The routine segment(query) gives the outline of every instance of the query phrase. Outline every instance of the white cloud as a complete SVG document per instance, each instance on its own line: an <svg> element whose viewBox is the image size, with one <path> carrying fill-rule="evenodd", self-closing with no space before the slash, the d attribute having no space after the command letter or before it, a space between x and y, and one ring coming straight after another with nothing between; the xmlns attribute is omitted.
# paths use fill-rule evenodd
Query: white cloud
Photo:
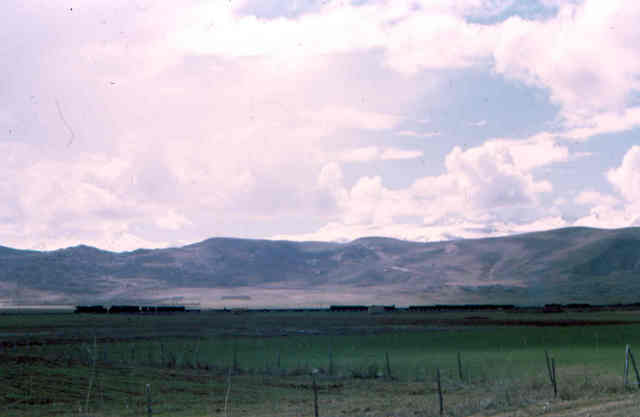
<svg viewBox="0 0 640 417"><path fill-rule="evenodd" d="M593 190L583 191L575 197L575 202L582 205L595 205L614 206L620 204L620 200L611 195L607 195Z"/></svg>
<svg viewBox="0 0 640 417"><path fill-rule="evenodd" d="M312 233L297 235L279 235L270 237L275 240L316 241L324 241L347 242L363 237L376 236L385 236L399 239L422 242L445 241L455 239L467 239L506 236L516 233L523 233L540 231L569 226L568 222L558 217L546 217L527 224L507 223L496 221L491 223L468 220L461 218L454 218L437 225L422 225L397 223L380 225L376 224L347 224L332 222Z"/></svg>
<svg viewBox="0 0 640 417"><path fill-rule="evenodd" d="M383 130L392 128L399 118L393 115L379 113L360 110L355 108L343 107L339 107L335 106L322 109L307 113L304 117L318 123L330 124L336 128L357 128L373 130Z"/></svg>
<svg viewBox="0 0 640 417"><path fill-rule="evenodd" d="M423 156L423 152L419 150L402 149L394 148L382 148L375 146L370 146L368 147L355 148L340 152L338 155L338 159L342 162L370 162L378 160L402 160L419 158Z"/></svg>
<svg viewBox="0 0 640 417"><path fill-rule="evenodd" d="M222 3L206 3L183 14L190 24L182 27L173 38L174 47L183 48L198 54L210 54L232 57L245 57L268 56L276 59L285 65L295 65L311 56L346 53L381 48L387 49L388 64L402 72L413 72L421 68L439 68L466 67L490 52L486 37L481 34L491 29L483 25L468 24L464 19L463 15L478 14L484 15L496 13L504 7L490 2L467 1L461 2L417 2L401 0L374 2L358 5L328 2L314 13L305 14L296 18L261 19L254 16L236 16L233 10ZM423 47L426 42L432 44L427 48Z"/></svg>
<svg viewBox="0 0 640 417"><path fill-rule="evenodd" d="M590 152L574 152L574 153L570 155L570 159L573 160L590 157L594 155L594 153Z"/></svg>
<svg viewBox="0 0 640 417"><path fill-rule="evenodd" d="M633 146L626 153L620 166L607 172L608 179L628 202L640 203L640 146Z"/></svg>
<svg viewBox="0 0 640 417"><path fill-rule="evenodd" d="M401 1L382 1L359 5L329 3L314 12L294 18L260 19L253 16L237 16L233 9L219 4L205 4L185 15L190 24L182 27L174 37L175 47L195 53L228 57L267 57L290 69L300 69L320 56L381 49L390 68L408 75L426 70L492 66L497 73L532 85L549 89L552 100L559 105L572 137L583 138L598 132L624 129L614 115L625 114L623 124L637 125L637 118L626 111L630 93L639 89L640 54L635 46L638 29L635 23L640 17L640 7L634 2L588 0L580 3L566 2L559 4L557 16L543 20L526 20L516 16L494 25L469 23L467 17L496 15L511 5L509 1L421 2ZM482 120L473 124L482 127L487 121ZM593 122L596 116L603 120Z"/></svg>
<svg viewBox="0 0 640 417"><path fill-rule="evenodd" d="M161 228L169 230L180 230L184 226L194 224L190 221L184 216L178 213L174 209L170 209L165 215L157 217L155 220L156 225Z"/></svg>
<svg viewBox="0 0 640 417"><path fill-rule="evenodd" d="M635 106L623 110L619 112L604 112L593 116L580 127L572 128L567 131L562 133L562 136L579 141L583 141L593 136L601 134L621 132L629 130L634 128L640 126L640 107Z"/></svg>
<svg viewBox="0 0 640 417"><path fill-rule="evenodd" d="M512 156L515 164L521 171L528 171L534 168L554 163L565 162L571 158L567 147L560 145L548 134L542 133L523 140L498 139L487 142L487 146L492 146L498 148L507 148Z"/></svg>
<svg viewBox="0 0 640 417"><path fill-rule="evenodd" d="M299 239L318 239L322 237L334 240L346 240L365 235L378 234L416 240L431 240L445 238L445 236L476 237L541 229L545 226L567 225L565 221L558 217L543 216L528 222L520 219L522 210L544 213L539 205L538 194L550 192L552 187L548 181L535 179L531 171L537 167L568 160L569 156L567 148L557 145L548 135L522 140L495 139L465 150L456 147L445 157L446 172L440 175L416 179L410 187L395 190L385 187L380 176L362 177L348 190L341 183L343 176L336 165L329 165L322 170L319 183L330 184L339 212L339 216L315 233L302 235ZM422 218L422 224L402 224L400 219L407 217ZM372 158L377 154L371 149L362 149L360 156Z"/></svg>
<svg viewBox="0 0 640 417"><path fill-rule="evenodd" d="M517 17L512 17L500 25L499 34L493 54L497 72L524 82L549 89L552 100L561 106L563 115L569 126L588 127L593 117L603 113L624 112L631 92L639 88L637 76L640 71L640 53L636 47L636 39L640 30L635 22L640 18L640 6L637 2L587 0L579 4L563 3L556 17L543 21L527 21Z"/></svg>
<svg viewBox="0 0 640 417"><path fill-rule="evenodd" d="M599 205L591 208L589 214L578 219L573 224L573 226L580 226L600 228L620 228L634 226L640 226L640 216L637 212L632 212L626 209L615 209L609 206Z"/></svg>
<svg viewBox="0 0 640 417"><path fill-rule="evenodd" d="M418 150L408 150L393 148L386 148L382 150L380 155L380 159L385 160L402 160L419 158L423 156L423 152Z"/></svg>
<svg viewBox="0 0 640 417"><path fill-rule="evenodd" d="M400 136L419 137L429 137L440 136L441 134L442 133L436 131L434 132L420 132L412 130L402 130L395 133Z"/></svg>
<svg viewBox="0 0 640 417"><path fill-rule="evenodd" d="M53 4L11 9L15 13L0 30L10 55L6 97L14 102L0 110L0 123L23 128L24 143L0 143L3 165L0 169L0 243L21 247L52 247L83 242L110 249L131 249L133 245L166 246L169 232L191 230L190 241L223 232L248 233L250 220L277 224L295 216L313 218L315 223L334 221L326 233L339 235L340 226L351 235L370 230L431 239L457 229L460 236L478 236L502 222L515 231L520 209L539 210L539 196L554 190L550 180L534 176L534 168L569 160L572 156L549 135L541 134L526 140L495 139L466 150L455 148L446 157L443 174L415 179L410 187L390 190L374 171L347 189L339 163L423 158L424 150L379 145L378 136L430 137L440 133L398 128L404 120L427 125L431 119L412 119L417 102L424 103L444 71L461 68L492 69L506 77L547 89L566 117L567 137L580 140L599 133L624 131L640 124L640 108L629 106L629 94L638 87L637 8L634 3L589 1L579 5L562 5L558 16L545 20L527 21L515 18L494 25L470 23L468 18L492 16L503 11L510 1L377 1L359 5L331 3L294 18L263 19L241 14L242 1L185 3L178 8L167 2L114 2L95 1L72 12ZM634 153L608 176L630 205L637 200L636 158ZM73 145L66 147L69 133L55 108L58 100L76 135ZM411 232L411 225L397 224L403 216L416 216L429 225ZM237 228L222 229L224 221Z"/></svg>
<svg viewBox="0 0 640 417"><path fill-rule="evenodd" d="M335 162L331 162L323 166L318 177L318 186L326 188L335 189L342 186L343 174L341 169L339 165Z"/></svg>
<svg viewBox="0 0 640 417"><path fill-rule="evenodd" d="M486 125L487 123L487 121L485 120L480 120L480 121L468 123L471 125L469 126L481 127Z"/></svg>
<svg viewBox="0 0 640 417"><path fill-rule="evenodd" d="M561 217L542 217L529 223L521 224L512 224L505 226L503 232L505 235L515 233L524 233L549 230L571 226L570 223Z"/></svg>
<svg viewBox="0 0 640 417"><path fill-rule="evenodd" d="M489 208L534 203L536 193L551 191L552 185L547 181L535 181L532 175L528 171L534 167L554 162L554 155L544 155L539 152L533 152L537 147L527 143L520 144L514 141L495 140L487 142L481 146L462 151L458 146L447 156L445 162L449 175L455 176L462 188L476 207L488 209ZM542 146L549 146L543 141Z"/></svg>
<svg viewBox="0 0 640 417"><path fill-rule="evenodd" d="M595 191L586 191L579 194L576 199L577 204L590 205L589 214L578 219L574 224L593 227L616 228L634 226L640 226L640 146L633 146L626 152L621 163L618 167L609 170L606 174L607 178L621 196L622 199Z"/></svg>
<svg viewBox="0 0 640 417"><path fill-rule="evenodd" d="M72 154L63 159L37 160L34 156L47 149L23 144L6 142L0 146L9 157L0 168L0 188L5 204L0 205L0 234L4 244L22 248L31 248L48 250L85 243L99 247L121 250L130 250L143 245L149 247L163 246L168 243L160 240L152 242L137 235L129 229L133 223L144 223L144 219L155 212L157 203L139 199L132 191L129 173L133 171L130 159L91 153Z"/></svg>
<svg viewBox="0 0 640 417"><path fill-rule="evenodd" d="M339 160L343 162L368 162L373 161L379 159L380 150L375 146L370 146L368 147L364 147L351 149L341 152L339 156Z"/></svg>

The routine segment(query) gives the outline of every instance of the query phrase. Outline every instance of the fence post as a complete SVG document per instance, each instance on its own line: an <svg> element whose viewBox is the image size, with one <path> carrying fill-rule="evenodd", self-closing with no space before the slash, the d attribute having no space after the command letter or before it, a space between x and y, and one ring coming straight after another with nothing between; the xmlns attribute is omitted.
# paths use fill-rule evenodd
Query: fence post
<svg viewBox="0 0 640 417"><path fill-rule="evenodd" d="M441 385L441 380L440 371L438 367L436 370L437 390L438 390L439 406L439 415L444 415L443 397Z"/></svg>
<svg viewBox="0 0 640 417"><path fill-rule="evenodd" d="M555 398L557 398L558 391L557 390L557 380L556 376L555 359L553 358L551 358L551 366L553 379L554 397Z"/></svg>
<svg viewBox="0 0 640 417"><path fill-rule="evenodd" d="M147 407L147 413L148 417L152 417L152 404L151 391L150 384L146 384Z"/></svg>
<svg viewBox="0 0 640 417"><path fill-rule="evenodd" d="M319 417L318 400L318 389L317 387L315 373L312 372L312 385L314 396L314 417Z"/></svg>
<svg viewBox="0 0 640 417"><path fill-rule="evenodd" d="M551 361L547 350L545 350L545 354L546 364L548 372L548 375L550 379L550 382L553 386L553 375L551 365Z"/></svg>
<svg viewBox="0 0 640 417"><path fill-rule="evenodd" d="M628 383L629 362L629 358L630 346L631 345L627 344L625 350L625 363L624 372L623 383L625 388L627 387Z"/></svg>
<svg viewBox="0 0 640 417"><path fill-rule="evenodd" d="M388 379L392 379L393 378L392 376L390 364L389 355L388 351L386 352L385 353L385 359L386 375Z"/></svg>
<svg viewBox="0 0 640 417"><path fill-rule="evenodd" d="M631 361L632 366L633 366L636 377L638 387L639 385L640 387L640 374L636 365L635 359L631 349L629 349L629 354Z"/></svg>
<svg viewBox="0 0 640 417"><path fill-rule="evenodd" d="M228 417L228 405L231 388L231 380L232 372L231 367L228 372L227 389L225 394L224 409L224 417Z"/></svg>

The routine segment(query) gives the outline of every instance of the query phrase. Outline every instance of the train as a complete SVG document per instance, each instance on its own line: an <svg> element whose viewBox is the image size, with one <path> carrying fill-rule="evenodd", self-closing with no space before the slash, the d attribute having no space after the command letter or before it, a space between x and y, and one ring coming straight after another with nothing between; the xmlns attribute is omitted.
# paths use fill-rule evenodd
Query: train
<svg viewBox="0 0 640 417"><path fill-rule="evenodd" d="M174 305L143 306L135 305L113 305L108 308L102 305L78 305L75 309L74 313L105 314L127 314L172 313L198 312L201 310L187 309L186 306Z"/></svg>
<svg viewBox="0 0 640 417"><path fill-rule="evenodd" d="M571 303L567 304L546 304L542 306L532 306L526 307L507 304L461 304L411 305L407 307L397 307L393 305L332 305L327 308L256 308L210 309L211 312L230 312L234 313L247 312L367 312L371 313L412 312L482 311L529 312L557 313L571 311L604 311L627 310L640 310L640 303L595 305L584 303ZM155 314L201 312L200 309L190 309L182 305L112 305L108 308L102 305L77 305L74 313L107 314Z"/></svg>

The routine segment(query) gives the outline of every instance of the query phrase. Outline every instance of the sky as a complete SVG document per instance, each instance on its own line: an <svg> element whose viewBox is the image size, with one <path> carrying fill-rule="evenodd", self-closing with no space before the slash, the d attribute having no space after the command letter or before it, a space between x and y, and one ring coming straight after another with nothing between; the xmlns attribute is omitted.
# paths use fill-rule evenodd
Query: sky
<svg viewBox="0 0 640 417"><path fill-rule="evenodd" d="M419 241L487 237L573 226L612 228L640 225L640 1L592 0L184 0L179 2L156 0L4 0L0 18L0 245L26 249L49 250L84 244L115 251L178 246L217 236L272 239L346 241L365 236L384 236Z"/></svg>

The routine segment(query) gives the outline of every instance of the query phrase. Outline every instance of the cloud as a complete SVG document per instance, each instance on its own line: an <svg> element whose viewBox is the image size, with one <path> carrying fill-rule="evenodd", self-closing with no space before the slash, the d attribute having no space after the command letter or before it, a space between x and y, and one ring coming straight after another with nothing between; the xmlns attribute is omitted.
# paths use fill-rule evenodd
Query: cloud
<svg viewBox="0 0 640 417"><path fill-rule="evenodd" d="M456 237L486 236L532 230L548 225L567 225L560 217L549 217L540 205L538 195L552 191L551 182L535 179L531 171L538 167L569 160L569 153L566 147L558 145L551 137L543 135L524 140L494 139L466 150L456 147L446 156L444 174L416 179L408 188L392 189L385 186L380 176L366 176L359 178L349 190L342 183L342 174L337 164L328 165L322 170L319 182L332 190L338 212L336 218L313 234L302 234L301 239L317 239L321 237L342 240L373 234L420 240L430 240L444 238L447 232ZM372 158L378 154L372 149L362 148L359 156ZM423 219L421 223L405 224L401 221L405 218Z"/></svg>
<svg viewBox="0 0 640 417"><path fill-rule="evenodd" d="M345 107L330 107L307 113L304 117L318 123L325 123L340 128L358 128L372 130L380 130L391 129L398 120L398 117L392 115L373 112L363 111L358 109Z"/></svg>
<svg viewBox="0 0 640 417"><path fill-rule="evenodd" d="M619 167L612 169L607 172L607 178L620 193L628 202L640 203L640 146L632 146L624 156L621 164Z"/></svg>
<svg viewBox="0 0 640 417"><path fill-rule="evenodd" d="M592 190L587 191L583 191L575 198L575 202L582 205L597 205L614 206L620 204L620 200L610 195L605 194Z"/></svg>
<svg viewBox="0 0 640 417"><path fill-rule="evenodd" d="M343 174L341 169L339 165L335 162L331 162L323 166L318 177L318 182L317 182L320 187L326 188L335 189L342 186Z"/></svg>
<svg viewBox="0 0 640 417"><path fill-rule="evenodd" d="M559 5L558 12L553 18L540 21L512 17L500 24L499 34L493 52L496 71L501 74L549 90L552 101L559 105L568 126L588 127L593 117L601 114L624 112L633 91L637 91L639 86L637 76L640 71L640 53L635 46L640 29L635 23L640 16L640 6L635 2L587 0L578 4L566 3ZM580 131L584 135L592 134L588 129ZM594 56L593 50L600 51Z"/></svg>
<svg viewBox="0 0 640 417"><path fill-rule="evenodd" d="M342 150L363 142L365 135L392 131L412 98L425 92L425 88L372 71L362 56L318 54L308 47L309 59L284 64L270 51L253 56L230 53L211 54L204 46L221 45L227 29L244 37L262 22L244 24L235 1L203 5L189 2L178 8L158 2L116 3L93 3L74 14L55 6L15 8L14 22L27 21L44 34L29 48L19 48L24 29L18 23L0 28L20 70L10 70L10 97L16 100L0 110L2 120L20 133L19 142L0 142L4 158L0 187L4 201L0 206L1 244L27 248L92 242L103 249L130 249L132 242L163 246L178 241L203 239L216 234L259 236L273 224L301 221L311 223L331 219L335 196L317 184L318 172ZM374 145L375 160L404 160L422 156L419 150ZM202 38L180 38L182 30L202 23ZM69 147L69 133L56 108L56 100L76 137Z"/></svg>
<svg viewBox="0 0 640 417"><path fill-rule="evenodd" d="M14 142L0 143L3 153L10 156L0 169L0 190L6 203L0 206L0 234L5 245L49 250L84 243L106 248L129 250L142 246L151 247L165 246L168 242L159 240L152 242L136 234L131 227L135 223L141 224L156 211L157 202L149 201L133 191L130 181L130 174L133 170L131 159L92 153L70 154L66 158L45 160L33 156L42 153L43 148Z"/></svg>
<svg viewBox="0 0 640 417"><path fill-rule="evenodd" d="M485 120L479 120L481 121L473 122L469 123L470 126L479 127L485 126L487 123L487 121Z"/></svg>
<svg viewBox="0 0 640 417"><path fill-rule="evenodd" d="M498 8L487 2L415 2L402 0L374 2L359 5L329 2L314 12L291 18L262 19L252 15L239 15L222 3L207 3L192 9L184 18L190 22L174 35L173 42L178 48L186 48L193 53L234 57L246 57L269 56L288 65L295 65L299 62L318 55L339 54L381 48L385 48L388 65L402 72L413 72L421 68L445 68L469 66L477 59L489 52L485 37L480 34L489 30L485 25L468 24L462 16L477 13L485 15L497 12ZM431 48L422 48L424 43L431 43Z"/></svg>
<svg viewBox="0 0 640 417"><path fill-rule="evenodd" d="M575 152L569 157L573 160L590 157L594 155L594 153L590 152Z"/></svg>
<svg viewBox="0 0 640 417"><path fill-rule="evenodd" d="M56 4L14 6L0 30L9 57L0 116L3 134L11 129L11 141L0 142L3 165L0 169L0 243L28 248L85 243L116 250L159 246L221 234L261 237L279 227L303 231L329 224L328 233L339 235L340 226L351 235L369 230L414 237L402 218L419 217L424 238L444 237L448 228L465 237L492 233L501 220L511 230L541 215L540 198L555 189L549 178L537 176L536 168L570 160L569 150L554 139L560 135L579 141L597 134L631 129L640 123L639 109L630 102L638 84L637 7L634 2L559 4L557 16L527 20L515 17L491 25L473 21L502 14L511 2L490 0L376 1L359 4L327 3L292 15L255 17L246 2L187 2L178 7L166 2L92 1L72 12ZM428 155L433 163L444 162L442 174L408 179L409 187L391 189L380 172L369 172L347 188L340 164L406 160L424 157L426 151L388 142L395 138L436 136L440 133L398 128L406 121L429 124L425 109L446 72L459 69L494 73L525 84L547 89L564 116L566 132L535 135L527 140L493 139L466 150L454 146L447 156ZM629 206L637 201L634 153L608 176Z"/></svg>
<svg viewBox="0 0 640 417"><path fill-rule="evenodd" d="M437 131L433 132L419 132L411 130L402 130L395 133L400 136L419 137L430 137L439 136L442 134L441 133Z"/></svg>
<svg viewBox="0 0 640 417"><path fill-rule="evenodd" d="M496 139L487 141L486 146L494 149L508 149L508 151L513 158L514 163L521 171L528 171L535 168L555 163L568 161L571 156L567 147L559 144L552 136L545 133L541 133L523 140L501 139Z"/></svg>
<svg viewBox="0 0 640 417"><path fill-rule="evenodd" d="M402 160L419 158L423 156L423 152L419 150L415 150L392 148L382 148L375 146L368 146L370 147L353 148L339 153L338 158L341 162L370 162L378 160Z"/></svg>
<svg viewBox="0 0 640 417"><path fill-rule="evenodd" d="M632 146L625 154L620 165L607 171L606 176L609 181L622 198L613 195L605 194L595 191L586 191L579 194L576 199L577 203L590 206L589 214L576 220L575 225L579 225L595 227L616 228L634 226L640 226L640 146Z"/></svg>
<svg viewBox="0 0 640 417"><path fill-rule="evenodd" d="M561 136L578 141L583 141L593 136L601 134L613 133L626 131L640 126L640 107L635 106L623 110L619 112L605 112L592 116L589 120L584 123L582 127L573 128L561 133Z"/></svg>
<svg viewBox="0 0 640 417"><path fill-rule="evenodd" d="M405 150L393 148L387 148L381 151L380 159L385 160L399 160L414 159L419 158L423 156L423 152L418 150Z"/></svg>
<svg viewBox="0 0 640 417"><path fill-rule="evenodd" d="M234 8L217 4L202 4L185 16L189 23L176 32L173 40L176 47L201 55L213 55L225 57L265 57L289 68L301 68L319 56L381 50L387 67L404 74L411 75L424 71L473 67L491 68L505 77L548 90L552 101L560 106L566 126L573 129L570 133L571 137L582 138L604 131L624 129L615 118L617 114L625 114L632 93L639 90L640 54L635 46L639 28L634 24L640 17L640 6L633 2L588 0L583 2L550 3L545 5L556 10L556 14L546 19L524 19L516 15L492 25L469 22L469 18L495 16L511 7L511 2L476 1L444 2L379 1L358 5L329 3L308 13L291 18L264 19L236 14ZM637 125L636 116L628 114L624 116L627 126ZM474 125L483 126L483 120ZM592 122L597 115L601 120ZM602 65L612 62L617 65Z"/></svg>
<svg viewBox="0 0 640 417"><path fill-rule="evenodd" d="M161 228L171 230L179 230L184 226L194 224L184 216L178 213L174 209L170 209L164 216L157 217L155 220L156 225Z"/></svg>
<svg viewBox="0 0 640 417"><path fill-rule="evenodd" d="M556 228L566 227L570 225L566 220L558 217L546 217L527 224L496 222L489 223L455 218L437 225L422 225L397 223L385 225L371 225L351 224L347 225L335 222L330 223L312 233L296 235L282 235L272 236L273 240L316 241L324 241L347 242L363 237L376 236L384 236L413 241L424 242L446 241L456 239L468 239L506 236L514 234L548 230Z"/></svg>
<svg viewBox="0 0 640 417"><path fill-rule="evenodd" d="M578 219L571 225L576 226L580 226L600 228L620 228L634 226L640 226L640 217L636 212L632 212L627 209L616 209L610 206L602 205L597 205L590 209L589 214Z"/></svg>

